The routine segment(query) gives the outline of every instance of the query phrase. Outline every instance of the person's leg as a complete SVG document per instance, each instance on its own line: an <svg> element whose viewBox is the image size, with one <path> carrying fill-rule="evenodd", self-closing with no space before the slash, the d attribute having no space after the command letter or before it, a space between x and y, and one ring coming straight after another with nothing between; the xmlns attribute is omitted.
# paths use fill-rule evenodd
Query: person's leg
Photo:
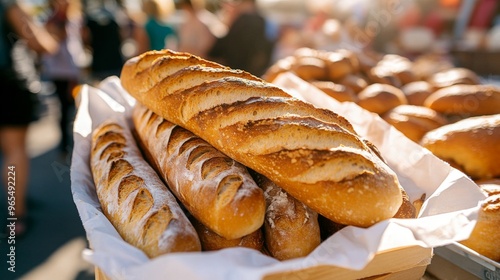
<svg viewBox="0 0 500 280"><path fill-rule="evenodd" d="M59 147L61 151L66 151L69 147L69 120L69 111L70 107L69 92L69 82L64 80L55 80L54 84L56 88L56 93L58 97L60 104L60 117L59 124L61 135L61 139Z"/></svg>
<svg viewBox="0 0 500 280"><path fill-rule="evenodd" d="M29 158L26 147L27 126L21 126L19 127L4 127L0 128L0 145L3 156L2 177L5 188L8 189L8 184L9 180L12 181L9 177L15 177L15 216L19 218L25 217L27 213L26 203L27 187L29 176ZM12 166L16 176L9 176L8 171L12 171L8 168ZM18 229L16 224L16 230L24 231L24 229Z"/></svg>

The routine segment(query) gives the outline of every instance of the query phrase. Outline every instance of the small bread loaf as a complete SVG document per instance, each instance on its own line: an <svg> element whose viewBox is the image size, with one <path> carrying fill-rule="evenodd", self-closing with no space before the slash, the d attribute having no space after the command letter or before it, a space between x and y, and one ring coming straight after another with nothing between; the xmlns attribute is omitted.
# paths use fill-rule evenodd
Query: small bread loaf
<svg viewBox="0 0 500 280"><path fill-rule="evenodd" d="M295 62L291 66L291 71L295 73L299 77L304 80L308 81L313 80L323 80L327 78L327 68L326 64L324 60L318 57L314 56L303 56L295 58Z"/></svg>
<svg viewBox="0 0 500 280"><path fill-rule="evenodd" d="M411 105L401 105L394 108L382 116L382 118L397 129L414 142L418 143L427 132L447 124L447 120L437 112L429 108Z"/></svg>
<svg viewBox="0 0 500 280"><path fill-rule="evenodd" d="M403 93L400 89L390 85L386 84L375 83L368 86L357 95L359 99L357 104L361 107L371 112L376 113L381 115L394 108L400 105L407 104L407 100Z"/></svg>
<svg viewBox="0 0 500 280"><path fill-rule="evenodd" d="M113 122L105 122L95 129L92 136L90 163L98 198L101 204L103 212L117 230L124 240L144 251L149 257L153 257L170 252L201 251L201 246L196 231L174 198L152 168L143 159L128 128Z"/></svg>
<svg viewBox="0 0 500 280"><path fill-rule="evenodd" d="M394 54L387 54L377 63L377 67L383 67L388 70L396 76L403 86L404 85L413 82L417 80L417 78L412 69L413 63L407 58L400 55Z"/></svg>
<svg viewBox="0 0 500 280"><path fill-rule="evenodd" d="M280 260L284 260L306 256L321 243L321 239L320 230L318 222L318 215L301 202L292 197L271 181L259 174L255 174L256 181L259 186L263 188L266 200L267 209L264 227L265 242L269 253L274 257Z"/></svg>
<svg viewBox="0 0 500 280"><path fill-rule="evenodd" d="M446 125L427 133L421 140L421 145L428 149L438 157L475 179L486 179L500 176L500 162L497 157L500 153L500 114L487 116L471 117L452 124Z"/></svg>
<svg viewBox="0 0 500 280"><path fill-rule="evenodd" d="M497 262L500 262L500 207L500 194L493 194L485 199L481 205L476 224L468 239L461 241L460 243L470 248L480 254Z"/></svg>
<svg viewBox="0 0 500 280"><path fill-rule="evenodd" d="M344 85L351 89L357 94L362 91L362 90L368 86L368 84L367 80L359 75L352 74L346 76L339 81L339 85L340 84Z"/></svg>
<svg viewBox="0 0 500 280"><path fill-rule="evenodd" d="M460 84L463 85L475 85L480 84L480 79L478 75L470 69L458 67L454 67L452 68L443 70L433 74L427 80L432 86L438 89Z"/></svg>
<svg viewBox="0 0 500 280"><path fill-rule="evenodd" d="M351 89L346 86L329 81L311 81L310 83L331 97L335 99L340 102L356 102L358 98L356 94Z"/></svg>
<svg viewBox="0 0 500 280"><path fill-rule="evenodd" d="M197 232L201 242L202 249L205 251L209 251L220 250L225 248L238 247L243 247L253 249L260 251L263 249L264 240L261 227L254 232L242 237L234 239L227 239L219 235L211 230L193 217L189 220L191 221Z"/></svg>
<svg viewBox="0 0 500 280"><path fill-rule="evenodd" d="M338 81L346 76L355 72L359 65L353 65L354 61L353 59L348 57L349 54L345 52L341 53L342 52L321 52L320 55L326 63L327 70L328 80L334 81Z"/></svg>
<svg viewBox="0 0 500 280"><path fill-rule="evenodd" d="M415 81L404 85L401 89L405 95L408 101L408 105L423 106L425 101L434 91L434 89L431 84L425 81Z"/></svg>
<svg viewBox="0 0 500 280"><path fill-rule="evenodd" d="M391 68L387 66L381 66L377 65L369 70L367 73L367 77L371 84L383 84L390 85L396 88L400 88L402 85L402 83L400 79L396 74L392 72Z"/></svg>
<svg viewBox="0 0 500 280"><path fill-rule="evenodd" d="M403 202L397 175L386 165L354 130L347 120L328 110L320 109L291 97L282 89L242 71L232 70L189 54L165 50L158 52L147 52L126 62L122 70L121 81L125 89L140 102L162 117L189 130L206 141L225 154L270 179L313 210L339 223L365 227L393 216Z"/></svg>
<svg viewBox="0 0 500 280"><path fill-rule="evenodd" d="M254 232L262 226L265 213L265 201L263 192L256 184L248 172L246 167L226 156L204 141L190 132L165 120L152 112L141 104L136 104L133 113L133 119L140 141L148 152L158 170L172 191L179 200L194 217L213 231L227 239L237 239Z"/></svg>
<svg viewBox="0 0 500 280"><path fill-rule="evenodd" d="M453 114L466 116L474 116L494 114L500 114L500 90L498 87L490 85L455 85L438 90L431 94L424 102L424 106L428 107L444 114Z"/></svg>

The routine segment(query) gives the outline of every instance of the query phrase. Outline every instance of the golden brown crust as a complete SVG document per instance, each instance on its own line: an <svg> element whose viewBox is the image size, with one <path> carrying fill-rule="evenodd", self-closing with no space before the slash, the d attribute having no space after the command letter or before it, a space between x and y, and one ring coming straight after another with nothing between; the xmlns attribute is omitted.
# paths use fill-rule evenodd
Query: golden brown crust
<svg viewBox="0 0 500 280"><path fill-rule="evenodd" d="M105 122L95 129L92 136L91 161L91 168L98 197L104 213L122 237L126 241L144 251L149 257L153 257L170 252L201 251L201 245L195 230L177 203L174 197L167 189L154 171L142 158L130 131L115 122Z"/></svg>
<svg viewBox="0 0 500 280"><path fill-rule="evenodd" d="M447 124L447 120L445 118L435 111L426 107L410 105L399 105L383 115L382 118L397 129L414 142L418 143L427 132Z"/></svg>
<svg viewBox="0 0 500 280"><path fill-rule="evenodd" d="M393 54L387 54L377 63L377 67L382 67L386 69L395 76L401 82L401 86L412 82L417 81L417 78L413 71L413 63L407 58L399 55Z"/></svg>
<svg viewBox="0 0 500 280"><path fill-rule="evenodd" d="M244 166L223 154L201 139L190 132L165 120L152 112L139 102L135 107L133 113L133 119L140 141L152 157L154 164L174 194L194 217L213 231L227 239L233 239L240 238L253 232L262 226L265 213L265 202L262 190L257 186Z"/></svg>
<svg viewBox="0 0 500 280"><path fill-rule="evenodd" d="M402 85L402 83L399 77L391 71L390 67L386 66L382 66L376 65L378 66L373 67L368 71L366 75L368 79L371 84L383 84L390 85L396 88L400 88Z"/></svg>
<svg viewBox="0 0 500 280"><path fill-rule="evenodd" d="M423 106L425 101L434 91L434 89L431 84L425 81L415 81L404 85L401 89L405 95L408 101L408 105Z"/></svg>
<svg viewBox="0 0 500 280"><path fill-rule="evenodd" d="M221 236L214 232L204 225L195 219L196 218L191 217L190 219L198 234L200 239L203 251L209 251L218 250L226 248L237 247L243 247L253 249L260 251L264 248L264 240L261 227L252 233L239 238L233 239L227 239Z"/></svg>
<svg viewBox="0 0 500 280"><path fill-rule="evenodd" d="M289 195L282 189L268 179L258 174L255 174L256 181L263 190L265 195L267 208L264 229L265 241L268 252L274 257L280 260L284 260L306 256L321 243L320 229L318 222L318 215L302 203Z"/></svg>
<svg viewBox="0 0 500 280"><path fill-rule="evenodd" d="M165 52L170 62L159 67L156 60L143 73L150 71L148 76L137 72L136 67L147 54L129 61L124 65L121 77L124 88L139 101L164 118L188 129L227 155L270 179L315 211L341 223L362 226L369 226L381 220L392 217L397 211L402 201L401 193L396 175L365 143L353 130L345 119L333 113L318 109L309 104L296 100L279 88L261 80L233 76L229 71L227 77L211 79L207 74L198 79L182 79L183 75L190 75L185 68L179 69L180 61L193 60L193 56L185 57L172 56ZM273 104L273 102L293 104L293 111L277 115L281 107L247 106L253 104ZM149 86L150 76L163 76L163 80ZM325 120L324 116L330 116L331 121ZM206 63L201 58L199 63Z"/></svg>
<svg viewBox="0 0 500 280"><path fill-rule="evenodd" d="M407 104L406 98L401 90L393 86L386 84L375 83L368 86L357 95L359 99L357 103L359 106L367 110L381 115L394 108L398 106L403 104Z"/></svg>
<svg viewBox="0 0 500 280"><path fill-rule="evenodd" d="M351 89L357 94L362 91L362 90L368 86L368 84L367 80L359 75L352 74L346 76L338 82L341 84L346 86Z"/></svg>
<svg viewBox="0 0 500 280"><path fill-rule="evenodd" d="M495 114L500 114L500 88L490 85L455 85L449 87L443 88L432 93L424 102L424 106L428 107L444 114L456 114L465 116L473 116Z"/></svg>
<svg viewBox="0 0 500 280"><path fill-rule="evenodd" d="M338 81L346 76L355 72L355 68L360 67L352 64L353 60L348 58L346 53L336 52L324 52L320 54L320 55L326 63L327 73L328 80L333 81Z"/></svg>
<svg viewBox="0 0 500 280"><path fill-rule="evenodd" d="M480 79L478 75L470 69L457 67L452 68L443 70L433 74L427 80L432 86L438 89L460 84L465 85L475 85L480 84Z"/></svg>
<svg viewBox="0 0 500 280"><path fill-rule="evenodd" d="M421 145L428 149L438 157L448 162L463 171L474 179L486 179L500 176L500 162L497 157L500 153L500 121L500 114L497 115L472 117L438 128L427 133L421 140Z"/></svg>
<svg viewBox="0 0 500 280"><path fill-rule="evenodd" d="M324 60L318 57L310 56L304 56L302 57L296 57L294 62L291 66L290 70L296 74L300 78L307 81L316 80L323 80L327 78L327 66Z"/></svg>

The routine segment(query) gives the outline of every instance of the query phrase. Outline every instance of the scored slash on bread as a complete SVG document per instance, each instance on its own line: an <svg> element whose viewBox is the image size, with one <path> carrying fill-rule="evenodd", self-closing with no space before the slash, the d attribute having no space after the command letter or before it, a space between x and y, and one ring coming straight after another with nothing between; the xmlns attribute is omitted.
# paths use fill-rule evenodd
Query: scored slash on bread
<svg viewBox="0 0 500 280"><path fill-rule="evenodd" d="M148 52L125 63L120 77L123 87L135 98L154 112L169 121L185 128L206 141L225 154L268 178L316 212L338 223L366 227L393 216L402 204L402 195L397 176L352 128L344 118L293 98L278 87L238 70L232 70L228 68L189 54L166 50ZM281 108L285 104L290 110ZM261 109L258 104L265 104Z"/></svg>
<svg viewBox="0 0 500 280"><path fill-rule="evenodd" d="M227 239L232 240L251 234L260 228L263 224L265 212L265 202L263 192L256 184L244 166L225 155L189 131L163 119L138 102L133 111L132 117L138 138L153 165L166 182L169 188L190 213L200 222L219 235Z"/></svg>
<svg viewBox="0 0 500 280"><path fill-rule="evenodd" d="M90 159L90 164L98 198L102 207L103 212L124 240L142 250L151 258L162 254L171 252L200 251L201 247L197 233L172 194L168 190L152 168L144 161L129 129L115 122L110 121L102 124L95 129L92 136L92 145Z"/></svg>

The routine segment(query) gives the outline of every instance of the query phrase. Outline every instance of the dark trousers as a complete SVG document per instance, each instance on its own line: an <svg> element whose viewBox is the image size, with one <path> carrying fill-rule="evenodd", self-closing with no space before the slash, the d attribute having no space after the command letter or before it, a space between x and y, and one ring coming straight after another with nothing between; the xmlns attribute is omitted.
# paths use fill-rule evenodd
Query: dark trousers
<svg viewBox="0 0 500 280"><path fill-rule="evenodd" d="M58 148L62 151L70 151L72 143L71 142L72 136L71 138L72 130L73 116L75 108L74 100L72 96L71 92L76 84L75 82L68 80L53 80L55 87L55 92L59 100L60 104L60 118L59 125L61 133L61 140Z"/></svg>

